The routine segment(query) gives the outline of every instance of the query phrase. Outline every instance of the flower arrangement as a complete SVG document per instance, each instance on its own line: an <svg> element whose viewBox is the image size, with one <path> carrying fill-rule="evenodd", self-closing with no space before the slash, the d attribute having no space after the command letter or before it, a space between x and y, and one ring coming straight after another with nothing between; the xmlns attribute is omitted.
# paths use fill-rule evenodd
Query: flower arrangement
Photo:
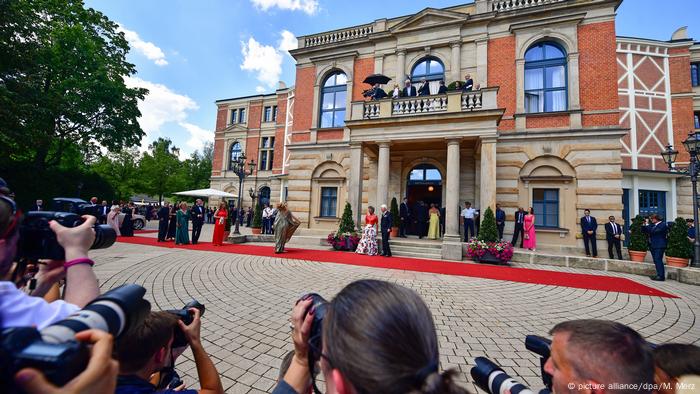
<svg viewBox="0 0 700 394"><path fill-rule="evenodd" d="M492 242L485 242L477 239L477 238L473 238L467 242L466 252L471 259L478 261L488 254L487 253L504 263L509 261L512 259L514 250L512 245L508 242L504 241Z"/></svg>
<svg viewBox="0 0 700 394"><path fill-rule="evenodd" d="M354 251L357 247L359 243L360 239L356 233L341 233L330 233L327 237L327 243L332 246L336 250L345 250Z"/></svg>

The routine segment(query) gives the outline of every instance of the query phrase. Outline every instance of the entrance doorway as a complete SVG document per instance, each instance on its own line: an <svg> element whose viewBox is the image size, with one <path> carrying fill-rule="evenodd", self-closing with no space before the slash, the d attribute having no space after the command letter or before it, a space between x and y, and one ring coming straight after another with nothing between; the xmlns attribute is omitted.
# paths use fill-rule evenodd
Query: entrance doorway
<svg viewBox="0 0 700 394"><path fill-rule="evenodd" d="M415 220L418 216L417 211L421 201L426 204L424 210L426 217L431 204L435 204L437 208L442 208L442 176L438 168L429 164L421 164L414 167L408 174L406 188L406 196L409 206L412 211L411 214L414 219L407 230L408 233L414 235L427 235L427 226L419 226Z"/></svg>

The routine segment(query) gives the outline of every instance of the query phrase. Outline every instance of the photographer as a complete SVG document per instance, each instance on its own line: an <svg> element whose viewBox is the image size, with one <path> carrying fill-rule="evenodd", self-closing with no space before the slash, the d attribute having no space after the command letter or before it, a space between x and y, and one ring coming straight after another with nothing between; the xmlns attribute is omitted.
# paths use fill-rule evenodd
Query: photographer
<svg viewBox="0 0 700 394"><path fill-rule="evenodd" d="M326 392L339 394L352 393L442 393L459 394L468 392L454 383L455 370L439 373L439 360L438 341L434 323L429 310L421 298L413 291L399 285L377 280L359 280L348 285L321 311L310 295L304 296L293 309L291 320L294 355L284 379L274 389L273 394L308 393L311 385L309 361L312 352L319 355L321 371L325 378ZM315 324L320 324L314 317L323 314L322 327L322 345L318 350L308 344Z"/></svg>
<svg viewBox="0 0 700 394"><path fill-rule="evenodd" d="M18 246L21 217L13 200L4 195L0 195L0 323L1 327L36 326L40 329L69 315L83 307L90 301L99 295L97 279L92 268L94 262L87 257L95 236L93 226L96 220L94 216L84 215L85 222L78 227L67 228L54 221L50 222L50 228L56 235L57 241L65 250L65 262L57 261L47 261L37 277L38 283L36 288L39 295L46 293L56 282L65 277L66 281L64 300L57 300L50 303L39 297L33 297L22 292L11 279L18 277L24 277L24 271L19 265L12 269Z"/></svg>
<svg viewBox="0 0 700 394"><path fill-rule="evenodd" d="M116 393L170 393L177 392L187 394L194 394L198 392L203 394L224 393L223 388L217 371L212 361L204 349L200 339L200 329L201 325L200 312L197 308L191 308L193 319L191 325L186 325L174 315L167 312L151 312L144 322L118 341L115 353L120 364ZM174 365L175 358L185 349L172 349L175 329L181 329L194 355L201 389L199 391L193 390L186 390L178 391L183 387L169 388L162 391L148 381L152 375L166 368Z"/></svg>
<svg viewBox="0 0 700 394"><path fill-rule="evenodd" d="M552 375L552 388L555 393L575 392L580 393L650 393L654 382L654 362L649 345L636 331L622 324L610 321L589 319L569 321L557 324L550 332L552 336L551 354L544 367L545 371Z"/></svg>

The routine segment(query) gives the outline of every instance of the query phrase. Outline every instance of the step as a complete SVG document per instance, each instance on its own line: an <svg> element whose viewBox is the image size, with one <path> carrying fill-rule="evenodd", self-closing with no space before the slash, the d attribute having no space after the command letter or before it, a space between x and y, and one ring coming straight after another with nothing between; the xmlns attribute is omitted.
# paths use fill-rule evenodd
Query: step
<svg viewBox="0 0 700 394"><path fill-rule="evenodd" d="M442 259L440 254L431 254L411 252L407 252L395 250L392 247L392 254L393 256L417 258L435 260L440 260Z"/></svg>
<svg viewBox="0 0 700 394"><path fill-rule="evenodd" d="M441 255L442 251L442 248L428 248L420 246L408 245L401 245L390 243L390 247L394 250L399 250L407 252Z"/></svg>

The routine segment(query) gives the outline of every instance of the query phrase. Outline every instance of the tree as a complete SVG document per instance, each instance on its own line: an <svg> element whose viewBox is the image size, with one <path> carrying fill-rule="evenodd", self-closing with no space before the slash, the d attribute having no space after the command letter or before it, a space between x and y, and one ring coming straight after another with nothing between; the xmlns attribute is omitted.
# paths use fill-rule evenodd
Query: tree
<svg viewBox="0 0 700 394"><path fill-rule="evenodd" d="M688 230L685 218L677 217L669 232L667 249L666 249L665 254L670 257L683 258L690 258L693 253L693 249L692 245L688 239Z"/></svg>
<svg viewBox="0 0 700 394"><path fill-rule="evenodd" d="M10 162L26 162L36 170L42 170L59 165L66 150L77 145L85 155L95 155L99 146L115 151L138 144L144 134L136 119L141 115L136 104L148 91L144 89L127 87L124 79L136 73L134 65L125 60L130 47L116 24L94 9L86 9L81 0L17 0L0 2L0 142L8 153L0 158Z"/></svg>
<svg viewBox="0 0 700 394"><path fill-rule="evenodd" d="M494 212L493 212L489 206L484 213L483 220L481 221L480 230L477 238L481 241L486 242L498 242L498 234Z"/></svg>
<svg viewBox="0 0 700 394"><path fill-rule="evenodd" d="M115 191L115 198L119 200L126 200L142 189L144 183L143 178L140 174L140 165L141 155L137 148L128 148L119 152L107 154L98 158L96 162L91 165L92 170L108 182Z"/></svg>
<svg viewBox="0 0 700 394"><path fill-rule="evenodd" d="M642 231L642 227L644 223L644 219L638 214L633 220L630 229L630 241L628 246L628 250L633 251L645 252L648 250L649 246L647 235Z"/></svg>
<svg viewBox="0 0 700 394"><path fill-rule="evenodd" d="M258 229L262 227L262 209L260 203L256 203L255 207L254 212L253 220L251 228L258 228Z"/></svg>
<svg viewBox="0 0 700 394"><path fill-rule="evenodd" d="M188 189L199 189L208 188L210 185L210 179L212 170L213 144L208 142L204 147L201 155L198 151L193 152L190 157L183 162L181 167L182 173L180 176L186 181L185 188Z"/></svg>
<svg viewBox="0 0 700 394"><path fill-rule="evenodd" d="M157 196L161 202L164 195L169 194L185 186L189 179L183 179L182 164L179 159L179 152L178 148L174 147L169 139L160 138L149 145L149 151L144 153L140 163L140 176L144 179L143 184L143 190L151 195Z"/></svg>
<svg viewBox="0 0 700 394"><path fill-rule="evenodd" d="M352 215L352 209L349 203L350 202L346 202L342 216L340 222L338 232L340 234L351 233L355 233L355 224Z"/></svg>

